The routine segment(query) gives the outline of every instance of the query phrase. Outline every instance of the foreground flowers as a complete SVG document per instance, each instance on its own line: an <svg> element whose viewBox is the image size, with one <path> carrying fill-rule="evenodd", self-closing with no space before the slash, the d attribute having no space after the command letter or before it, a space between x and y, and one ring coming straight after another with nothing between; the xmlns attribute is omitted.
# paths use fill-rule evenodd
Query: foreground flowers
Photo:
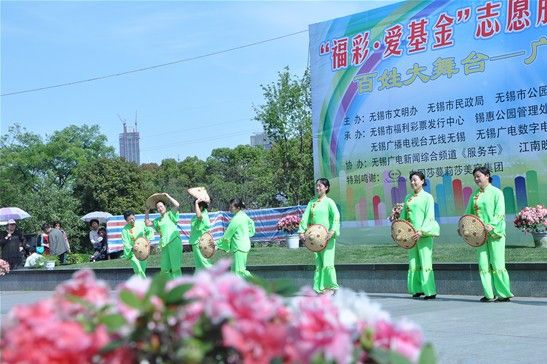
<svg viewBox="0 0 547 364"><path fill-rule="evenodd" d="M12 310L3 324L0 345L4 363L30 362L34 364L47 363L259 363L434 363L431 346L423 346L421 332L415 325L407 322L394 323L387 313L369 301L365 295L342 289L334 297L316 296L307 289L301 290L296 297L286 298L271 292L273 287L286 291L287 286L249 283L228 272L229 262L220 262L211 269L170 281L159 275L152 280L133 278L119 287L112 298L105 284L96 280L92 271L86 270L75 273L72 280L59 285L52 297L33 305L16 307Z"/></svg>

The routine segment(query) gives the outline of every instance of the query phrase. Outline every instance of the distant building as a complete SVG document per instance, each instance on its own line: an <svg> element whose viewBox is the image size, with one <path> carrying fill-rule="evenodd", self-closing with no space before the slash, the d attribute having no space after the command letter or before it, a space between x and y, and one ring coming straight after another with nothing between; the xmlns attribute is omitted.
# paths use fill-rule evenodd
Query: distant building
<svg viewBox="0 0 547 364"><path fill-rule="evenodd" d="M137 130L137 126L136 122L134 130L128 130L125 121L123 124L123 133L119 133L119 146L120 156L126 160L133 162L140 165L140 146L139 142L140 138L139 133Z"/></svg>
<svg viewBox="0 0 547 364"><path fill-rule="evenodd" d="M270 149L272 145L270 140L265 132L260 132L262 133L254 133L254 134L250 136L250 142L251 146L262 146L266 149Z"/></svg>

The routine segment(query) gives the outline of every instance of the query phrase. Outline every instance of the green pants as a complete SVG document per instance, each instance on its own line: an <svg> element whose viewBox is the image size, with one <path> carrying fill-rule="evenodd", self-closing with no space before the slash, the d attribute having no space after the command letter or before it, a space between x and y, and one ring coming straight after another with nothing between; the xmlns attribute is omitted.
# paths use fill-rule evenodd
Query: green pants
<svg viewBox="0 0 547 364"><path fill-rule="evenodd" d="M212 265L208 259L203 256L199 248L199 244L194 244L193 246L192 244L192 249L195 266L195 270L205 269L211 267Z"/></svg>
<svg viewBox="0 0 547 364"><path fill-rule="evenodd" d="M507 298L514 297L510 290L510 285L509 276L505 266L505 237L501 237L500 239L494 239L489 235L487 242L480 247L476 248L477 252L478 261L481 281L483 286L484 296L491 299L495 296L502 298Z"/></svg>
<svg viewBox="0 0 547 364"><path fill-rule="evenodd" d="M160 271L165 274L170 278L176 278L182 275L181 269L182 249L182 242L178 239L174 239L169 243L161 249L160 267Z"/></svg>
<svg viewBox="0 0 547 364"><path fill-rule="evenodd" d="M326 289L335 289L339 288L337 283L336 272L334 264L335 256L335 238L332 238L328 243L326 248L322 251L314 254L315 256L315 268L313 283L313 289L318 293L320 293Z"/></svg>
<svg viewBox="0 0 547 364"><path fill-rule="evenodd" d="M433 269L432 264L432 253L433 237L421 237L413 248L409 249L408 255L409 261L409 266L407 280L408 292L411 294L422 293L427 296L431 296L437 294L436 289Z"/></svg>
<svg viewBox="0 0 547 364"><path fill-rule="evenodd" d="M231 269L231 271L240 277L245 279L247 278L251 278L252 274L246 269L246 265L248 252L237 251L233 253L233 259Z"/></svg>
<svg viewBox="0 0 547 364"><path fill-rule="evenodd" d="M147 262L146 260L142 261L141 261L134 256L133 254L129 260L134 272L134 274L139 276L142 278L146 278L146 274Z"/></svg>

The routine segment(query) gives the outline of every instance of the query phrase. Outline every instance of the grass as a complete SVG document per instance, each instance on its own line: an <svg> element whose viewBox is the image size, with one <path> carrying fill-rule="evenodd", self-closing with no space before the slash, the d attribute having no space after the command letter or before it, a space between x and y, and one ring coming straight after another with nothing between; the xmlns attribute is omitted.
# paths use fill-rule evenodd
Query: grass
<svg viewBox="0 0 547 364"><path fill-rule="evenodd" d="M407 263L407 250L395 246L363 246L339 245L336 249L336 264L383 263ZM249 253L247 265L314 265L314 256L307 248L291 249L284 247L254 247ZM436 243L434 247L433 263L477 263L475 249L465 244L450 244ZM506 262L547 262L547 249L518 246L508 246L506 250ZM111 260L92 263L83 263L64 266L69 269L89 267L94 269L107 268L126 268L130 266L128 262L122 259ZM182 262L183 267L194 266L192 252L183 254ZM159 255L151 255L148 261L148 267L159 267ZM230 255L220 251L215 254L212 260L213 262Z"/></svg>

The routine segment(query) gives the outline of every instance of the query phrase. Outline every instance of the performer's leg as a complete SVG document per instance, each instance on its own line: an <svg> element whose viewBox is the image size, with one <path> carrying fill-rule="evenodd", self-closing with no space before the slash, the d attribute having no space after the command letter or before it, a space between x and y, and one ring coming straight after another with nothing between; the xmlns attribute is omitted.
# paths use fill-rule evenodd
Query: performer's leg
<svg viewBox="0 0 547 364"><path fill-rule="evenodd" d="M479 269L481 281L483 288L484 296L488 299L494 299L494 294L492 284L492 278L490 264L489 260L488 243L486 243L476 248L478 260Z"/></svg>
<svg viewBox="0 0 547 364"><path fill-rule="evenodd" d="M420 260L418 252L418 248L417 245L408 250L408 255L409 265L407 277L407 285L408 291L411 295L422 294L424 293L422 287L420 277Z"/></svg>
<svg viewBox="0 0 547 364"><path fill-rule="evenodd" d="M211 267L212 265L208 259L203 256L200 250L198 245L197 244L192 246L192 251L196 270L207 268Z"/></svg>
<svg viewBox="0 0 547 364"><path fill-rule="evenodd" d="M326 248L322 251L316 254L316 270L314 276L314 290L319 293L327 289L335 290L340 287L338 286L337 279L335 267L335 240L333 237L328 243Z"/></svg>
<svg viewBox="0 0 547 364"><path fill-rule="evenodd" d="M233 256L232 268L232 272L233 272L240 277L245 279L250 277L251 279L252 275L246 268L247 257L248 253L246 252L236 251Z"/></svg>
<svg viewBox="0 0 547 364"><path fill-rule="evenodd" d="M182 254L182 243L179 239L175 239L168 244L164 249L168 249L168 258L169 266L170 278L176 278L182 276L181 268L182 262L181 264Z"/></svg>
<svg viewBox="0 0 547 364"><path fill-rule="evenodd" d="M146 261L140 261L133 255L129 260L134 272L134 274L139 276L142 278L146 278L146 273L145 275L146 267ZM143 265L144 263L144 267L143 269Z"/></svg>
<svg viewBox="0 0 547 364"><path fill-rule="evenodd" d="M493 283L495 295L501 298L511 298L513 295L510 290L510 282L508 273L505 266L505 237L496 240L489 238L487 242L489 245L490 260L492 268Z"/></svg>
<svg viewBox="0 0 547 364"><path fill-rule="evenodd" d="M418 242L418 253L421 264L420 280L425 296L431 296L436 295L436 288L434 275L432 263L432 255L433 237L423 237Z"/></svg>

